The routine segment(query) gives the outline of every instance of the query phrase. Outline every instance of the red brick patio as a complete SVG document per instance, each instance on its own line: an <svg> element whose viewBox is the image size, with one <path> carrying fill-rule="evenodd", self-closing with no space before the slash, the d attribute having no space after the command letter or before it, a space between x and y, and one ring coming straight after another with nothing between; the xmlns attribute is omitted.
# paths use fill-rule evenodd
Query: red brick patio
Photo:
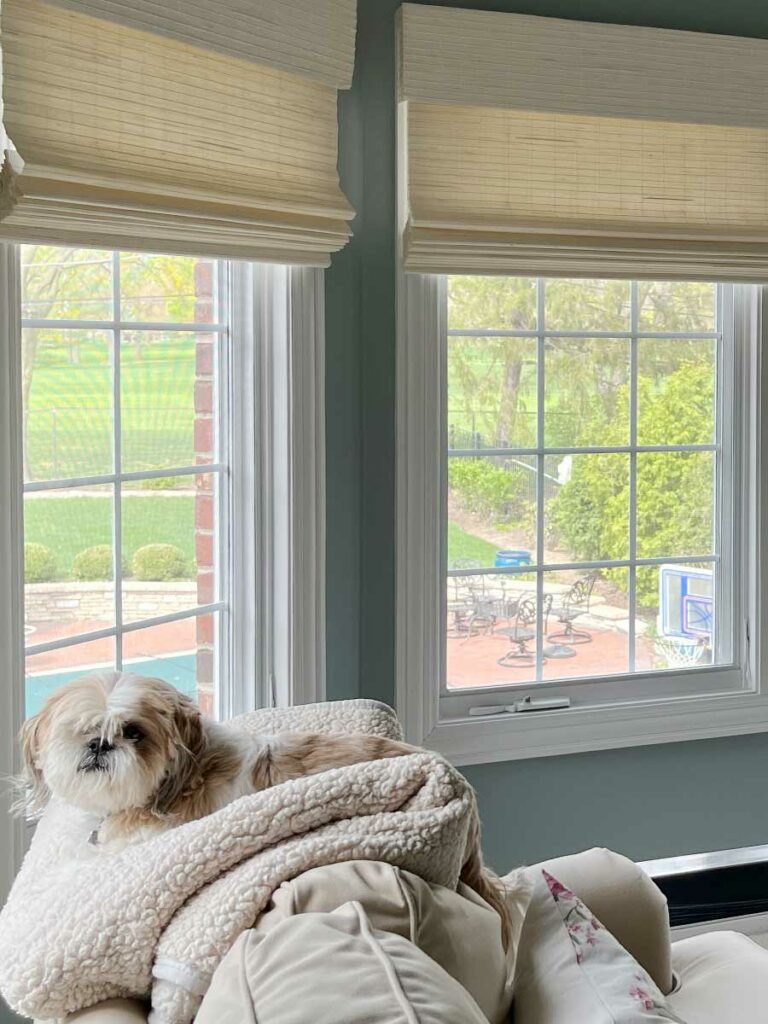
<svg viewBox="0 0 768 1024"><path fill-rule="evenodd" d="M449 687L463 688L475 686L506 685L529 682L535 679L535 667L502 667L497 662L511 647L509 638L499 633L478 633L471 637L447 638L447 678ZM628 670L628 639L626 633L616 630L598 630L589 628L592 642L573 646L574 656L566 658L552 658L545 661L543 668L544 679L559 679L620 673ZM650 646L642 637L638 637L636 645L636 668L649 669L655 667L654 655Z"/></svg>

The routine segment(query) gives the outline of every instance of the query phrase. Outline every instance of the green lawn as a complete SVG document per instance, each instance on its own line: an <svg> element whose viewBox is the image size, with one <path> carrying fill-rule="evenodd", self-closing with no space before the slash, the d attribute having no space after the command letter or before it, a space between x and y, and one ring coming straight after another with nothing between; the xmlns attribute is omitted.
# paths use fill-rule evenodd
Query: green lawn
<svg viewBox="0 0 768 1024"><path fill-rule="evenodd" d="M471 560L478 563L483 567L493 567L497 546L483 539L463 531L454 523L449 520L447 539L448 557L447 562L449 569L457 560Z"/></svg>
<svg viewBox="0 0 768 1024"><path fill-rule="evenodd" d="M111 543L111 497L105 496L63 498L26 496L24 513L25 541L44 544L52 550L57 560L57 578L68 578L74 556L84 549L95 545ZM191 570L194 565L194 496L149 494L145 496L125 496L122 503L123 558L129 562L137 548L150 543L172 543L182 550Z"/></svg>
<svg viewBox="0 0 768 1024"><path fill-rule="evenodd" d="M26 445L28 469L33 480L110 473L112 466L112 375L107 334L59 331L60 341L38 344L29 398ZM194 414L195 338L194 334L155 336L140 349L130 342L123 342L121 357L122 464L125 472L174 466L194 463L193 434Z"/></svg>

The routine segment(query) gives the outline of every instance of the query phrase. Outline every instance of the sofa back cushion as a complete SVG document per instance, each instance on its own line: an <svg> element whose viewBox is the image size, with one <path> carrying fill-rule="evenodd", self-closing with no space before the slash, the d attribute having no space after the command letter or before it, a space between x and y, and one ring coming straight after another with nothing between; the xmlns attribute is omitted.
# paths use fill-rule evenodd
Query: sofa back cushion
<svg viewBox="0 0 768 1024"><path fill-rule="evenodd" d="M306 913L286 918L264 935L251 929L242 934L219 966L197 1016L195 1024L241 1024L247 1020L259 1024L387 1024L487 1024L487 1020L466 990L417 946L401 935L373 928L360 902L348 902L330 913Z"/></svg>
<svg viewBox="0 0 768 1024"><path fill-rule="evenodd" d="M300 914L328 912L352 900L361 902L373 929L398 935L416 945L468 991L491 1024L504 1024L509 1016L515 947L505 956L501 943L499 915L473 891L460 882L458 891L431 884L411 873L386 863L373 861L349 861L314 868L283 884L273 895L270 907L255 925L258 934L266 934L287 918Z"/></svg>

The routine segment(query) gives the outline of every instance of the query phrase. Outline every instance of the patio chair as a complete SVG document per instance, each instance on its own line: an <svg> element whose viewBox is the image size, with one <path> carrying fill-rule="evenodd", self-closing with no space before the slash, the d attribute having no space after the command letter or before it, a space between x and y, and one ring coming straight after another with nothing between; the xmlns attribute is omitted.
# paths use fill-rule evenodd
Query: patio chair
<svg viewBox="0 0 768 1024"><path fill-rule="evenodd" d="M479 627L477 631L485 634L493 632L500 613L500 603L497 597L480 594L472 594L472 609L466 621L468 637L475 635L475 628Z"/></svg>
<svg viewBox="0 0 768 1024"><path fill-rule="evenodd" d="M496 662L503 667L528 667L536 665L536 651L529 648L529 643L535 638L538 617L536 595L522 595L518 602L514 626L496 630L497 634L508 636L513 646ZM545 634L552 603L552 595L543 595L542 625Z"/></svg>
<svg viewBox="0 0 768 1024"><path fill-rule="evenodd" d="M466 636L469 631L468 621L472 613L473 607L473 589L463 577L452 577L448 580L453 592L448 594L447 607L448 621L446 633L448 638L461 638Z"/></svg>
<svg viewBox="0 0 768 1024"><path fill-rule="evenodd" d="M453 594L448 596L447 611L449 618L446 634L448 638L461 638L471 634L470 621L473 615L476 595L484 593L485 585L484 577L464 576L449 576L453 589ZM456 570L479 569L482 565L475 560L467 559L458 559L451 563L450 569Z"/></svg>
<svg viewBox="0 0 768 1024"><path fill-rule="evenodd" d="M585 630L578 630L574 628L574 623L577 618L589 613L591 598L597 578L597 574L591 573L576 580L563 597L560 606L556 609L557 619L563 628L547 636L548 640L553 643L569 646L591 642L593 638L591 634Z"/></svg>

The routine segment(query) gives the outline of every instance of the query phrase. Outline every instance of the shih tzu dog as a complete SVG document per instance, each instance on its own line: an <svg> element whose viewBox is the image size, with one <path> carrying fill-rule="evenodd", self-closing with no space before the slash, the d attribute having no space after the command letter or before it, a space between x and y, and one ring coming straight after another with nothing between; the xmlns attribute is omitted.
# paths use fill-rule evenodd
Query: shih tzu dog
<svg viewBox="0 0 768 1024"><path fill-rule="evenodd" d="M163 681L125 673L108 672L89 675L61 687L47 698L41 711L24 724L21 735L27 810L41 811L52 795L100 818L98 845L111 850L214 812L239 797L282 783L288 780L342 766L412 753L419 749L400 742L368 735L341 735L289 732L273 736L256 736L221 725L203 716L193 701ZM471 837L461 878L500 913L505 938L508 926L508 913L494 876L483 867L478 834Z"/></svg>

